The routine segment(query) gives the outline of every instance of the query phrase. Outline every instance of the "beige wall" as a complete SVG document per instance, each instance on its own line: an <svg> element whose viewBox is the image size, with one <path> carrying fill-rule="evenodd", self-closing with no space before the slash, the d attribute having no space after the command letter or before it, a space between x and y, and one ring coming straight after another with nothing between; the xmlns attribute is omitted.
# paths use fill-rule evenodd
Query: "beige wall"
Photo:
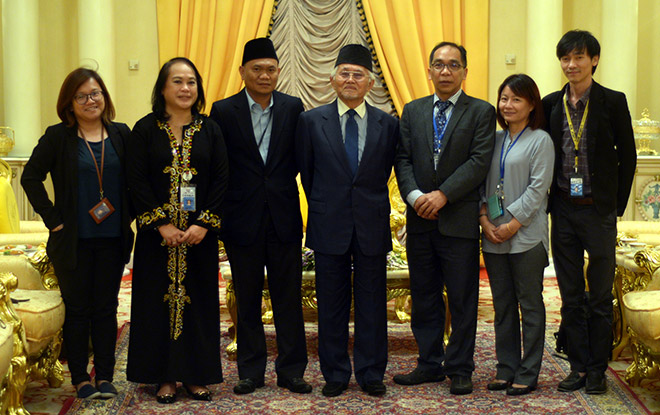
<svg viewBox="0 0 660 415"><path fill-rule="evenodd" d="M660 55L656 51L660 49L660 3L656 0L638 0L638 26L630 30L637 30L638 41L638 55L637 62L621 62L617 60L616 51L608 51L605 45L601 45L603 50L601 65L612 65L620 70L621 76L637 76L637 91L625 91L629 96L636 97L636 101L630 103L632 119L640 119L642 108L649 108L653 119L660 120ZM526 72L525 52L528 29L526 25L528 12L526 0L490 0L489 87L489 101L494 105L497 98L497 88L506 77L514 73ZM601 40L603 27L602 0L564 0L562 32L574 29L588 30ZM555 65L546 69L561 74L554 50L549 50ZM504 60L505 54L516 54L516 65L505 65ZM562 75L560 80L553 90L557 90L567 81ZM621 36L631 36L634 32L626 33L625 28L621 30ZM542 96L553 91L540 91ZM594 77L599 82L599 70ZM633 0L621 0L634 4Z"/></svg>
<svg viewBox="0 0 660 415"><path fill-rule="evenodd" d="M115 70L116 90L112 96L117 112L116 120L127 123L131 128L138 119L150 112L150 94L159 69L158 58L156 17L156 0L114 0L114 13L116 56ZM41 110L41 132L48 126L60 122L56 110L57 97L62 83L67 74L81 64L78 55L78 19L77 0L39 0L39 22L41 90L41 100L37 103L28 103L39 105ZM139 60L139 71L129 71L127 62L131 59ZM0 125L4 125L4 96L0 93ZM0 86L3 81L2 72L2 34L0 21ZM33 137L35 146L39 137ZM101 26L97 30L105 30Z"/></svg>

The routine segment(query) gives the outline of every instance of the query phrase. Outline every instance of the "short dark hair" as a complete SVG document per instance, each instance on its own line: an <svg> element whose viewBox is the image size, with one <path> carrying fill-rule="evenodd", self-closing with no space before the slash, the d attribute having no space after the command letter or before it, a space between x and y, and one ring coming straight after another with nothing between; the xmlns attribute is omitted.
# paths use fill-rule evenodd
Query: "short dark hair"
<svg viewBox="0 0 660 415"><path fill-rule="evenodd" d="M545 118L543 106L538 88L536 84L532 78L525 74L514 74L505 79L498 89L497 122L504 129L508 129L508 124L504 119L500 112L499 105L503 89L508 86L516 96L526 99L533 107L533 109L529 116L528 126L532 129L537 129L542 128L545 124Z"/></svg>
<svg viewBox="0 0 660 415"><path fill-rule="evenodd" d="M58 116L67 126L71 127L77 124L77 120L73 111L73 100L76 93L82 84L93 78L99 85L103 94L105 106L101 116L102 122L107 125L113 120L116 114L114 106L106 86L98 73L91 69L80 67L68 74L63 83L60 90L56 106Z"/></svg>
<svg viewBox="0 0 660 415"><path fill-rule="evenodd" d="M434 54L438 49L443 47L448 46L458 49L460 53L463 66L467 68L467 54L466 49L462 46L452 42L443 41L435 46L432 50L430 54L429 61L429 65L432 65L433 61Z"/></svg>
<svg viewBox="0 0 660 415"><path fill-rule="evenodd" d="M589 31L577 30L571 30L563 35L556 47L556 54L558 59L560 59L573 51L580 52L586 52L589 57L592 58L600 55L600 45L598 41ZM592 74L596 72L597 65L592 68Z"/></svg>
<svg viewBox="0 0 660 415"><path fill-rule="evenodd" d="M171 66L176 63L180 62L184 63L192 68L196 76L198 97L191 109L192 115L199 115L204 110L205 104L205 99L202 78L196 67L191 60L184 57L176 57L171 59L162 66L159 72L158 77L152 92L152 110L159 120L167 120L169 117L165 110L166 106L165 99L162 93L162 91L169 76Z"/></svg>

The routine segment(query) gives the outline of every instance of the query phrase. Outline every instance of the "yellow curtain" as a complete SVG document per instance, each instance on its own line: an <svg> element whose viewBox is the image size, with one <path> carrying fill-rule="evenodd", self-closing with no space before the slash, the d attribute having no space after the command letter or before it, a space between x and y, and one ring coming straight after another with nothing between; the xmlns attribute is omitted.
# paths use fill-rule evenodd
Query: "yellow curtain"
<svg viewBox="0 0 660 415"><path fill-rule="evenodd" d="M241 61L244 44L250 39L267 36L273 10L274 0L157 0L157 12L159 44L159 57L161 65L173 57L180 56L187 57L195 63L203 79L206 96L207 108L215 101L234 94L242 88L242 81L238 72Z"/></svg>
<svg viewBox="0 0 660 415"><path fill-rule="evenodd" d="M404 105L412 100L432 93L433 89L427 74L429 52L440 41L450 41L464 45L468 53L468 74L464 89L468 94L484 99L488 98L488 2L479 0L361 0L374 46L384 78L397 111L400 115Z"/></svg>

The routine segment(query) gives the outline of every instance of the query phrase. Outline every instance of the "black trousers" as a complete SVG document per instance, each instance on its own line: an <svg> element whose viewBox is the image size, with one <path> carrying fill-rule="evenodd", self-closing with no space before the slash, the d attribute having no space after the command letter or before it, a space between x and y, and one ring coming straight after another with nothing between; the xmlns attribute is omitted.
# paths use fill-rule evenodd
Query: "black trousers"
<svg viewBox="0 0 660 415"><path fill-rule="evenodd" d="M315 252L319 337L318 341L320 368L326 382L337 382L348 384L351 377L351 365L348 349L349 327L351 300L354 299L354 345L353 349L355 378L358 384L363 387L369 382L383 380L387 362L386 254L367 256L362 253L354 230L349 250L341 255L332 255Z"/></svg>
<svg viewBox="0 0 660 415"><path fill-rule="evenodd" d="M268 284L273 310L278 355L275 362L275 368L278 378L302 377L308 362L301 299L302 260L301 249L301 241L293 242L281 242L277 236L270 214L266 213L263 218L259 233L254 243L248 246L243 246L224 242L231 268L237 303L237 364L240 379L250 378L263 379L266 369L267 353L265 335L261 315L262 293L264 285L264 266L267 271Z"/></svg>
<svg viewBox="0 0 660 415"><path fill-rule="evenodd" d="M408 234L407 249L412 302L411 327L419 349L418 366L438 374L470 376L474 370L473 358L475 343L479 287L479 239L458 238L441 235L437 230L428 232L417 234ZM444 345L445 306L442 293L446 285L451 317L451 335L445 352Z"/></svg>
<svg viewBox="0 0 660 415"><path fill-rule="evenodd" d="M562 301L561 315L567 343L566 352L572 369L581 372L605 372L611 352L612 341L613 297L612 293L615 265L616 225L616 211L604 215L599 214L592 205L576 205L568 200L558 197L554 199L551 214L552 223L551 240L553 259ZM587 275L589 295L585 297L584 258L585 249L589 256Z"/></svg>
<svg viewBox="0 0 660 415"><path fill-rule="evenodd" d="M112 381L115 363L115 350L117 334L117 318L118 296L124 265L121 238L101 238L79 239L77 251L78 264L74 270L62 269L54 266L66 310L63 331L63 339L66 346L69 370L74 385L91 380L87 371L90 331L94 356L94 365L97 381L102 380Z"/></svg>

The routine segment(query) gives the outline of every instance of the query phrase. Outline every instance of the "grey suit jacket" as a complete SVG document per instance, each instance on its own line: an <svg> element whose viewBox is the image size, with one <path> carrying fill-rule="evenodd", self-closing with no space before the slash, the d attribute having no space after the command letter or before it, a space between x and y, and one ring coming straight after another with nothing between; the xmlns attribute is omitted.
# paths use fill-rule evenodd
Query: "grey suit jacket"
<svg viewBox="0 0 660 415"><path fill-rule="evenodd" d="M437 172L434 168L433 157L433 146L434 132L432 120L433 114L433 95L418 99L406 104L400 121L401 143L396 155L395 170L401 194L404 200L411 191L418 189L425 193L440 189L446 196L449 202L439 211L437 220L429 220L419 217L411 205L407 210L407 231L411 233L420 233L437 229L442 235L454 237L479 238L478 214L479 210L479 187L489 170L495 139L495 126L496 118L493 106L486 102L469 96L463 92L460 96L453 111L445 132L443 148Z"/></svg>

